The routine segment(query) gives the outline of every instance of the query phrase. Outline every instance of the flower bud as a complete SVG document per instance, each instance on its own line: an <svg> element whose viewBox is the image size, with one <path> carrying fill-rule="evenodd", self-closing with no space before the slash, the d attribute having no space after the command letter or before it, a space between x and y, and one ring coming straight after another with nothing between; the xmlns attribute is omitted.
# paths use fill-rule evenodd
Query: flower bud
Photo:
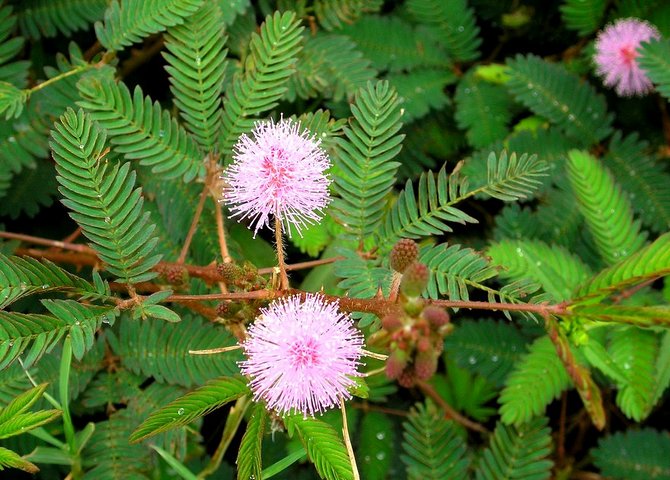
<svg viewBox="0 0 670 480"><path fill-rule="evenodd" d="M412 367L406 367L398 378L397 380L400 385L406 388L410 388L414 386L416 379L416 375Z"/></svg>
<svg viewBox="0 0 670 480"><path fill-rule="evenodd" d="M388 331L393 331L398 329L402 327L402 321L397 313L391 313L382 318L382 327Z"/></svg>
<svg viewBox="0 0 670 480"><path fill-rule="evenodd" d="M418 262L414 262L406 268L401 281L400 289L403 294L408 297L419 297L428 284L429 276L429 271L426 265Z"/></svg>
<svg viewBox="0 0 670 480"><path fill-rule="evenodd" d="M233 283L241 277L242 271L236 264L232 263L221 263L217 265L217 271L222 278L226 283Z"/></svg>
<svg viewBox="0 0 670 480"><path fill-rule="evenodd" d="M414 240L408 239L400 239L394 246L390 254L390 265L392 269L400 273L403 273L407 267L417 260L419 252L418 244Z"/></svg>
<svg viewBox="0 0 670 480"><path fill-rule="evenodd" d="M397 349L392 351L387 360L386 369L385 369L387 377L390 379L395 379L399 378L406 366L407 362L407 354L402 350Z"/></svg>
<svg viewBox="0 0 670 480"><path fill-rule="evenodd" d="M428 380L434 375L437 369L438 357L431 351L427 351L425 352L419 352L415 359L414 368L417 378L423 380Z"/></svg>
<svg viewBox="0 0 670 480"><path fill-rule="evenodd" d="M450 319L449 314L442 308L434 306L427 306L423 311L423 316L430 324L434 329L438 328L449 323Z"/></svg>

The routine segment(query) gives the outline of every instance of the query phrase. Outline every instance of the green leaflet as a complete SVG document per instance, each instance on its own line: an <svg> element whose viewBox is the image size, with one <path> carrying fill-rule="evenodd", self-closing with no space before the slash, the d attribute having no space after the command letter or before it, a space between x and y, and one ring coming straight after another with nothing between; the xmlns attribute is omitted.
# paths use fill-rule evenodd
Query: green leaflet
<svg viewBox="0 0 670 480"><path fill-rule="evenodd" d="M408 9L417 20L435 29L437 37L444 46L449 56L457 61L471 61L479 57L479 47L481 43L479 36L480 29L476 25L474 12L466 0L453 0L446 2L438 0L409 0Z"/></svg>
<svg viewBox="0 0 670 480"><path fill-rule="evenodd" d="M654 404L656 377L656 360L659 344L657 335L652 331L634 326L630 327L621 326L613 328L610 332L608 350L614 362L626 376L626 383L618 385L616 400L617 404L626 416L639 422L648 416Z"/></svg>
<svg viewBox="0 0 670 480"><path fill-rule="evenodd" d="M363 417L359 429L358 438L357 459L361 477L367 480L384 480L388 477L394 455L395 439L394 424L387 415L377 412L367 412Z"/></svg>
<svg viewBox="0 0 670 480"><path fill-rule="evenodd" d="M302 27L294 12L282 13L277 12L272 16L267 16L260 28L260 35L254 32L251 36L249 55L246 59L243 72L235 75L232 82L227 88L222 121L223 133L220 140L220 151L225 155L230 155L233 147L242 133L249 133L258 115L272 109L286 92L286 84L293 71L297 56L302 47Z"/></svg>
<svg viewBox="0 0 670 480"><path fill-rule="evenodd" d="M511 201L526 197L542 183L537 178L544 176L548 165L534 155L523 154L519 157L513 152L509 157L504 149L498 156L492 151L487 158L487 184L470 190L468 179L459 173L459 165L451 175L446 175L446 164L439 172L436 179L432 172L423 173L419 179L416 196L410 179L400 193L398 199L386 215L378 240L389 247L400 238L417 238L453 231L447 222L466 223L478 223L473 217L455 206L459 203L478 194L482 194L505 201Z"/></svg>
<svg viewBox="0 0 670 480"><path fill-rule="evenodd" d="M83 305L70 300L44 300L43 304L54 316L39 314L28 314L0 311L0 369L6 368L20 356L24 355L22 360L25 368L29 368L41 357L59 343L63 336L69 333L73 339L73 350L77 359L81 359L86 351L93 347L94 335L103 322L111 323L115 316L115 307L98 307L90 305Z"/></svg>
<svg viewBox="0 0 670 480"><path fill-rule="evenodd" d="M607 5L607 0L564 0L560 8L562 18L564 22L569 29L577 31L580 36L587 36L597 30L601 25Z"/></svg>
<svg viewBox="0 0 670 480"><path fill-rule="evenodd" d="M138 320L124 319L117 334L109 331L109 342L115 354L121 356L124 366L134 373L154 377L158 382L182 385L188 387L202 384L209 379L223 375L231 375L239 371L235 362L240 359L239 352L231 352L220 355L190 355L188 350L199 350L232 345L234 341L233 337L223 326L205 322L202 318L184 314L182 321L178 323L170 323L156 319Z"/></svg>
<svg viewBox="0 0 670 480"><path fill-rule="evenodd" d="M283 418L290 435L297 433L307 452L310 460L314 465L320 478L328 480L353 480L353 473L345 445L340 434L330 425L321 420L311 417L304 418L300 412Z"/></svg>
<svg viewBox="0 0 670 480"><path fill-rule="evenodd" d="M139 165L151 167L151 172L168 180L182 176L186 182L204 173L203 156L196 143L166 110L163 110L159 104L144 96L139 86L134 89L132 95L126 84L109 79L95 79L91 78L78 83L77 87L84 100L78 102L109 135L116 151L123 154L127 160L139 160Z"/></svg>
<svg viewBox="0 0 670 480"><path fill-rule="evenodd" d="M445 338L444 346L446 355L455 361L459 366L484 377L495 385L502 386L507 376L522 357L526 349L526 341L520 332L513 324L490 320L468 321L461 322L454 332Z"/></svg>
<svg viewBox="0 0 670 480"><path fill-rule="evenodd" d="M509 133L508 125L513 115L512 100L503 86L490 83L480 80L474 72L463 77L459 82L454 99L456 103L456 111L454 115L459 127L467 131L466 135L469 144L475 148L484 148L497 141L505 140Z"/></svg>
<svg viewBox="0 0 670 480"><path fill-rule="evenodd" d="M608 136L611 131L612 116L607 113L604 97L596 93L592 86L582 81L578 76L567 71L564 66L547 62L534 55L518 56L508 62L510 79L507 85L517 100L534 112L560 127L576 144L587 146L598 142Z"/></svg>
<svg viewBox="0 0 670 480"><path fill-rule="evenodd" d="M238 469L237 476L238 480L246 480L251 478L262 479L262 466L261 449L267 418L267 412L264 402L258 402L253 408L251 416L247 424L247 428L241 441L237 457L237 465Z"/></svg>
<svg viewBox="0 0 670 480"><path fill-rule="evenodd" d="M106 264L109 272L119 277L119 282L134 283L149 280L156 275L149 270L160 261L160 255L149 256L158 240L152 234L155 227L149 223L148 215L142 212L143 200L140 188L135 188L135 173L131 171L129 164L111 166L108 160L103 160L106 135L81 109L76 113L70 108L55 126L50 144L55 160L61 192L65 198L62 203L72 211L71 218L79 223L85 236L91 240L98 255Z"/></svg>
<svg viewBox="0 0 670 480"><path fill-rule="evenodd" d="M0 253L0 308L3 309L12 303L26 296L53 291L62 291L69 292L82 297L89 296L99 293L91 283L63 269L47 260L39 261L35 259L12 256L5 256Z"/></svg>
<svg viewBox="0 0 670 480"><path fill-rule="evenodd" d="M312 98L321 95L339 102L345 98L351 100L358 89L364 87L368 81L372 81L375 77L377 72L370 67L370 61L364 57L356 48L356 44L346 36L321 33L315 36L305 35L305 44L296 64L296 72L288 81L286 96L288 100L293 100L297 97L304 98Z"/></svg>
<svg viewBox="0 0 670 480"><path fill-rule="evenodd" d="M469 299L468 287L486 289L482 284L485 280L495 277L499 270L490 265L489 261L479 253L469 248L463 248L459 245L449 245L445 243L424 247L420 250L419 260L428 266L430 275L426 291L428 298L437 299L442 295L454 301Z"/></svg>
<svg viewBox="0 0 670 480"><path fill-rule="evenodd" d="M499 397L501 420L505 425L514 425L518 427L529 421L533 418L544 413L546 406L570 386L570 380L563 364L557 355L555 348L547 335L536 340L530 345L528 353L516 364L514 370L506 377L505 386Z"/></svg>
<svg viewBox="0 0 670 480"><path fill-rule="evenodd" d="M335 165L338 172L334 182L334 190L340 196L332 202L338 219L345 224L347 229L357 242L362 242L377 230L381 221L388 195L392 189L399 164L392 159L400 152L403 135L397 134L401 127L401 111L397 94L388 82L377 82L359 90L355 101L351 106L353 117L348 126L344 128L345 138L338 138Z"/></svg>
<svg viewBox="0 0 670 480"><path fill-rule="evenodd" d="M467 447L461 427L452 420L446 420L441 412L431 403L427 401L426 405L418 404L413 408L407 421L403 423L403 438L401 458L406 467L408 478L412 480L440 480L448 478L465 478L470 462L466 452Z"/></svg>
<svg viewBox="0 0 670 480"><path fill-rule="evenodd" d="M666 98L670 98L670 60L670 41L666 39L663 39L641 44L640 51L639 64L651 80L656 86L657 91Z"/></svg>
<svg viewBox="0 0 670 480"><path fill-rule="evenodd" d="M640 229L640 220L634 220L630 203L622 193L611 174L590 155L582 151L572 150L568 153L567 169L569 178L578 201L579 207L593 236L599 251L604 261L610 265L632 254L645 244L646 235Z"/></svg>
<svg viewBox="0 0 670 480"><path fill-rule="evenodd" d="M104 23L99 21L95 23L96 34L101 44L109 50L120 50L124 47L140 41L150 34L162 31L169 27L183 23L185 18L194 13L202 4L204 0L112 0L104 14Z"/></svg>
<svg viewBox="0 0 670 480"><path fill-rule="evenodd" d="M383 4L383 0L315 0L313 8L319 23L328 31L339 29L348 24L353 24L365 13L377 12Z"/></svg>
<svg viewBox="0 0 670 480"><path fill-rule="evenodd" d="M518 478L530 480L542 480L551 478L552 461L547 458L552 449L551 431L546 417L539 417L516 427L498 423L490 441L490 446L483 451L475 470L477 480L492 480Z"/></svg>
<svg viewBox="0 0 670 480"><path fill-rule="evenodd" d="M166 43L167 52L162 53L169 65L165 67L170 76L171 90L174 100L187 129L195 138L204 151L211 152L217 149L221 127L222 103L221 95L227 62L226 57L227 51L224 47L226 39L222 26L222 9L207 1L197 13L187 18L182 25L168 29Z"/></svg>
<svg viewBox="0 0 670 480"><path fill-rule="evenodd" d="M661 169L649 150L649 143L639 138L637 133L630 134L624 138L622 132L618 131L611 137L608 153L602 157L602 162L612 173L624 192L628 195L633 211L641 220L645 226L658 233L663 233L670 229L670 191L667 187L670 182L670 175Z"/></svg>
<svg viewBox="0 0 670 480"><path fill-rule="evenodd" d="M604 476L619 480L647 480L651 478L660 479L670 479L670 458L667 454L670 449L670 438L666 432L662 432L649 428L645 428L638 431L631 430L624 432L620 432L600 440L598 446L591 451L595 464L601 471Z"/></svg>
<svg viewBox="0 0 670 480"><path fill-rule="evenodd" d="M425 29L417 28L407 21L397 16L389 16L367 15L355 23L347 25L338 32L349 36L356 44L365 57L371 61L374 68L381 71L386 70L393 72L410 70L420 67L440 67L449 68L451 62L443 47L439 44L438 35Z"/></svg>
<svg viewBox="0 0 670 480"><path fill-rule="evenodd" d="M545 292L549 294L554 301L561 301L570 299L575 288L591 276L590 270L580 259L563 248L555 245L551 247L543 242L523 240L509 241L510 240L496 243L490 246L487 251L492 260L492 264L500 266L500 276L510 280L530 279L539 283Z"/></svg>
<svg viewBox="0 0 670 480"><path fill-rule="evenodd" d="M589 302L604 298L612 293L634 284L640 283L650 278L668 275L670 271L670 233L666 233L648 245L612 266L603 270L580 287L575 294L581 296L574 302Z"/></svg>
<svg viewBox="0 0 670 480"><path fill-rule="evenodd" d="M138 442L146 438L179 426L185 425L223 405L249 393L246 381L240 377L222 377L210 381L205 385L173 401L167 405L151 413L133 432L130 436L130 442Z"/></svg>
<svg viewBox="0 0 670 480"><path fill-rule="evenodd" d="M43 37L54 37L60 34L68 36L79 30L89 29L94 21L102 19L108 2L104 0L22 0L18 6L17 12L19 26L23 34L32 39L38 40Z"/></svg>

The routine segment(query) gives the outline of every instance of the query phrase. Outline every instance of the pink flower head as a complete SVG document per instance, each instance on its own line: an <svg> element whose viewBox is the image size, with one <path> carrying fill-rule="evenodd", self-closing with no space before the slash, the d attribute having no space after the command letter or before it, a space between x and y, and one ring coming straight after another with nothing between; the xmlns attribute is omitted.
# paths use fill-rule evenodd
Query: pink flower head
<svg viewBox="0 0 670 480"><path fill-rule="evenodd" d="M645 72L641 70L637 62L638 50L642 42L660 38L660 34L656 28L647 22L633 18L619 20L609 26L599 34L595 46L596 52L594 58L597 68L597 73L603 77L603 83L609 87L615 87L617 94L624 96L642 95L652 90L652 84Z"/></svg>
<svg viewBox="0 0 670 480"><path fill-rule="evenodd" d="M228 186L224 190L224 199L229 203L234 217L250 218L254 234L264 225L268 226L271 214L282 221L290 235L289 224L293 224L300 235L304 226L320 220L323 208L329 203L329 179L324 173L331 163L319 142L305 132L300 133L300 124L282 118L279 122L269 121L256 123L251 138L243 133L234 148L234 161L227 169L223 177Z"/></svg>
<svg viewBox="0 0 670 480"><path fill-rule="evenodd" d="M355 328L349 315L338 312L338 303L328 303L321 295L307 294L304 300L298 295L275 301L269 305L249 328L247 340L242 344L247 360L240 362L241 372L252 377L250 385L256 399L263 399L269 408L281 414L294 411L313 416L317 412L322 412L338 403L341 397L352 398L347 389L355 384L351 377L360 376L356 369L359 364L358 359L363 355L363 335Z"/></svg>

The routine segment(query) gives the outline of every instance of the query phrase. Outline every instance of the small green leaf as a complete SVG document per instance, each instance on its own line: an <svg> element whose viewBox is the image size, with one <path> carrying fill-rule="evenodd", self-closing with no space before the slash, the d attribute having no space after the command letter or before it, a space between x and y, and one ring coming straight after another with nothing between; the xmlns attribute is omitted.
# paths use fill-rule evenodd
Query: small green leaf
<svg viewBox="0 0 670 480"><path fill-rule="evenodd" d="M130 436L130 442L136 443L146 438L179 426L185 425L219 407L244 395L250 393L245 380L241 377L221 377L173 401L167 405L152 413L142 423Z"/></svg>
<svg viewBox="0 0 670 480"><path fill-rule="evenodd" d="M238 468L237 477L240 480L247 480L251 478L259 479L266 478L262 476L262 464L261 449L267 415L267 411L264 403L258 402L254 407L250 418L248 422L246 431L241 441L237 457L237 464Z"/></svg>
<svg viewBox="0 0 670 480"><path fill-rule="evenodd" d="M166 307L161 305L150 305L143 308L143 312L146 316L163 320L173 323L177 323L181 321L181 318L178 314Z"/></svg>

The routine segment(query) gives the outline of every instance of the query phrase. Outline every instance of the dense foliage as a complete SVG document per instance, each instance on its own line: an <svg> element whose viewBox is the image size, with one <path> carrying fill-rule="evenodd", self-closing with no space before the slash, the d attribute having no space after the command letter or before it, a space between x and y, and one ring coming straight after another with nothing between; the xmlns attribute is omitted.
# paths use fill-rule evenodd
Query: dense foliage
<svg viewBox="0 0 670 480"><path fill-rule="evenodd" d="M670 397L670 167L670 2L623 0L405 0L4 0L0 12L0 469L20 469L41 478L118 479L174 478L423 479L670 478ZM319 416L269 411L239 369L245 353L238 348L261 310L277 298L317 291L352 317L365 337L365 353L350 391L353 398ZM300 232L262 229L256 235L230 213L221 176L235 159L237 140L267 118L298 120L306 138L318 138L330 159L330 200L323 219ZM658 35L630 52L655 89L644 96L623 98L602 84L592 60L597 36L610 22L631 17L652 22Z"/></svg>

